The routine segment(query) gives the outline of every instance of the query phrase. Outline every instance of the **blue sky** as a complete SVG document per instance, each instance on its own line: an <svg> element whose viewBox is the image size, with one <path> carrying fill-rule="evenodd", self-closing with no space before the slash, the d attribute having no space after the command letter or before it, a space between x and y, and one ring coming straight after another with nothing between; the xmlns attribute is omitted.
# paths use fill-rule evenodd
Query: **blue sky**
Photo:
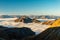
<svg viewBox="0 0 60 40"><path fill-rule="evenodd" d="M0 14L12 14L23 15L21 14L26 15L60 15L60 1L58 0L0 0Z"/></svg>

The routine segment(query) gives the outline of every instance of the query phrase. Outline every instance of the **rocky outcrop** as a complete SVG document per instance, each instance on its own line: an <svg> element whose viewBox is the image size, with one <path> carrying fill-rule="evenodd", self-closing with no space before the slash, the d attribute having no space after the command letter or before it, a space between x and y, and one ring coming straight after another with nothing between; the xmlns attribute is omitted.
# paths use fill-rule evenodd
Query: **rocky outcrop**
<svg viewBox="0 0 60 40"><path fill-rule="evenodd" d="M23 16L15 20L15 22L19 22L28 23L32 23L33 22L37 23L41 22L35 19L36 18L32 19L26 16Z"/></svg>
<svg viewBox="0 0 60 40"><path fill-rule="evenodd" d="M20 22L27 23L31 23L32 22L32 18L31 20L30 18L26 16L22 16L22 17L15 20L15 22Z"/></svg>
<svg viewBox="0 0 60 40"><path fill-rule="evenodd" d="M35 17L34 19L33 17L32 22L36 23L40 23L40 21L38 21Z"/></svg>
<svg viewBox="0 0 60 40"><path fill-rule="evenodd" d="M42 23L44 26L44 24L47 25L52 25L54 23L54 19L53 21L47 21Z"/></svg>

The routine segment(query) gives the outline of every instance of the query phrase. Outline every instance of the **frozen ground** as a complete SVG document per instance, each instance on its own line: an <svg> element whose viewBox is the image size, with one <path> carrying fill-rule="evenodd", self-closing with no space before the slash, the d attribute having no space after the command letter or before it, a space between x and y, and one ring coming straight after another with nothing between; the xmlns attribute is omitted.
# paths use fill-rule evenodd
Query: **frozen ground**
<svg viewBox="0 0 60 40"><path fill-rule="evenodd" d="M38 34L42 32L43 31L48 28L48 25L43 25L40 23L26 23L28 24L20 22L16 22L8 20L6 20L1 22L0 21L0 25L3 25L5 27L12 28L17 27L18 28L25 27L29 28L33 31L37 33L35 34Z"/></svg>

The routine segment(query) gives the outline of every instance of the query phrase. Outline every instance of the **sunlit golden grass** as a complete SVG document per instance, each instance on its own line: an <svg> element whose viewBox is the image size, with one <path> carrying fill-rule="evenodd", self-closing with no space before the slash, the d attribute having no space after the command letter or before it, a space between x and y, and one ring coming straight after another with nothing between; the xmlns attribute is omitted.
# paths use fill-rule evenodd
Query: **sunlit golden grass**
<svg viewBox="0 0 60 40"><path fill-rule="evenodd" d="M58 19L54 21L52 25L49 25L49 27L59 27L60 25L60 19Z"/></svg>

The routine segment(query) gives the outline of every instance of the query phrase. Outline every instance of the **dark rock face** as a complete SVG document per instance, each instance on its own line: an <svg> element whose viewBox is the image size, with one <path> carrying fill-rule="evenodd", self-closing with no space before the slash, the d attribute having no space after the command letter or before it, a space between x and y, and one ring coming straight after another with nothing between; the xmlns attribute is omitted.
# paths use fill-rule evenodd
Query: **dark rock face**
<svg viewBox="0 0 60 40"><path fill-rule="evenodd" d="M31 23L32 21L33 20L29 18L25 18L24 21L24 23Z"/></svg>
<svg viewBox="0 0 60 40"><path fill-rule="evenodd" d="M22 39L23 40L60 40L60 27L52 27L54 28L49 28L44 31L38 35L36 36L32 36Z"/></svg>
<svg viewBox="0 0 60 40"><path fill-rule="evenodd" d="M31 20L33 21L31 22L40 23L40 21L35 18Z"/></svg>
<svg viewBox="0 0 60 40"><path fill-rule="evenodd" d="M26 37L35 35L35 31L34 33L31 29L24 27L22 28L7 28L3 30L0 30L0 38L3 38L7 40L15 39L18 40L18 39L21 40L21 39ZM1 29L3 29L2 27Z"/></svg>

